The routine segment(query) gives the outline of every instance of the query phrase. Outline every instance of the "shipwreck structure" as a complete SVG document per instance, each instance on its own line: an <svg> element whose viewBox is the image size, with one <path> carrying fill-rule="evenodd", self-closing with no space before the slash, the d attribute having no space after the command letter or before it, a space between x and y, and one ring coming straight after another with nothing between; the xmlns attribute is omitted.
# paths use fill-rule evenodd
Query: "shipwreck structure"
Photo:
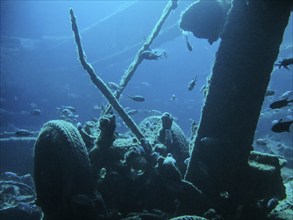
<svg viewBox="0 0 293 220"><path fill-rule="evenodd" d="M238 206L243 205L266 196L270 197L277 196L281 198L285 198L284 189L279 171L280 164L269 165L275 167L275 171L252 165L248 160L256 153L251 153L254 134L274 64L277 58L284 31L287 25L292 7L292 1L281 1L283 2L261 0L253 1L234 0L227 16L219 47L208 85L208 94L203 108L190 162L185 178L194 184L206 194L209 198L225 208L236 210ZM229 198L227 204L223 203L223 193ZM233 219L234 214L230 213L229 218ZM247 216L246 219L257 219L251 217ZM262 164L269 161L263 159Z"/></svg>
<svg viewBox="0 0 293 220"><path fill-rule="evenodd" d="M178 2L173 0L168 2L161 18L127 70L121 81L122 89L113 94L87 61L82 46L74 13L70 10L72 25L80 61L86 71L95 85L109 101L109 105L97 124L93 123L92 127L97 126L99 132L92 132L88 129L79 130L67 122L53 121L46 123L40 133L35 146L35 179L37 194L37 203L43 210L45 219L168 219L180 215L196 215L187 219L266 219L268 213L272 210L271 202L273 198L284 199L286 195L280 172L283 163L278 157L254 152L252 144L257 123L274 63L278 55L281 42L293 5L292 1L243 0L225 1L197 1L182 14L181 27L187 31L192 31L194 35L208 39L211 44L220 37L221 41L207 89L207 95L202 111L199 127L192 144L191 156L187 169L184 165L189 154L187 140L170 114L165 113L160 117L147 118L138 127L119 103L119 97L138 66L143 60L141 54L148 49L171 11L176 9ZM115 116L107 114L113 108L135 135L128 139L118 138L115 132ZM208 18L208 23L218 25L210 33L203 18ZM203 20L199 23L192 20L199 18L192 11L201 11ZM193 27L201 24L204 27ZM154 211L147 213L145 209Z"/></svg>

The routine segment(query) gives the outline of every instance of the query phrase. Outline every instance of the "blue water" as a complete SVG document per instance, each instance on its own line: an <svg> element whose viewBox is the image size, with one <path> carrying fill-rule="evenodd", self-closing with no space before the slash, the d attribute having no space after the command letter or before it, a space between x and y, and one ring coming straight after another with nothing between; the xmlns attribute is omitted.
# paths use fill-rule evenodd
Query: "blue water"
<svg viewBox="0 0 293 220"><path fill-rule="evenodd" d="M0 114L1 124L1 131L12 130L23 128L38 130L46 121L59 118L56 107L63 105L68 105L76 107L79 121L83 123L99 115L99 111L93 110L94 106L108 103L102 95L94 86L78 61L70 20L69 9L73 7L81 34L81 38L87 58L101 78L106 82L112 81L118 83L145 39L151 32L168 1L90 1L82 2L60 1L1 1L1 110ZM198 122L203 102L203 95L199 89L206 83L206 78L210 74L220 40L211 45L206 40L194 38L190 32L188 35L190 43L193 47L193 52L188 51L184 35L178 30L178 34L168 36L164 39L160 36L153 42L153 48L160 48L166 50L168 57L157 61L144 60L135 73L120 99L122 106L140 110L138 114L133 116L134 120L138 123L148 115L140 111L153 109L163 112L170 112L185 132L189 136L190 118ZM280 69L275 68L272 74L270 88L276 91L276 96L266 98L264 105L265 109L284 92L292 89L292 70ZM293 20L291 15L290 22L285 33L278 60L292 57ZM193 1L181 1L177 9L171 13L163 27L164 30L179 22L181 12ZM259 136L269 133L272 120L286 117L291 114L285 111L274 115L270 118L261 119L259 123ZM131 101L126 95L141 95L145 97L145 102L139 103ZM197 74L197 83L193 91L188 91L188 84ZM29 113L34 108L41 109L41 113L38 117ZM170 100L174 93L176 101ZM284 134L288 139L291 134Z"/></svg>

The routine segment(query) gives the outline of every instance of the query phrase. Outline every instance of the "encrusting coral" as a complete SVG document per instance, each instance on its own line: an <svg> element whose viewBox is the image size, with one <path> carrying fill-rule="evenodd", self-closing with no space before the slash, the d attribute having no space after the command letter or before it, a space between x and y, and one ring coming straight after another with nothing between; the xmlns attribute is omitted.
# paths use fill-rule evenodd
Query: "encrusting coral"
<svg viewBox="0 0 293 220"><path fill-rule="evenodd" d="M184 175L186 168L184 162L189 156L189 143L183 131L173 119L172 115L166 112L161 116L151 116L146 118L141 122L139 126L142 132L149 141L153 147L153 150L163 156L166 157L168 153L172 155L176 161L176 166L178 166L182 175Z"/></svg>
<svg viewBox="0 0 293 220"><path fill-rule="evenodd" d="M148 152L136 141L130 137L131 142L127 142L128 146L125 145L126 142L122 138L122 144L119 143L119 139L115 134L115 118L112 114L102 117L99 122L100 134L97 138L96 145L90 152L90 157L93 167L93 173L97 182L98 188L108 208L120 210L123 214L132 211L139 211L143 209L149 209L156 208L166 212L175 213L175 212L182 213L183 208L179 208L179 204L188 204L188 201L201 201L202 204L206 204L205 199L199 190L189 183L183 180L176 161L170 153L164 154L160 154L153 148ZM174 137L178 136L178 131L182 130L175 124ZM206 210L207 206L196 209L199 213ZM158 124L162 124L160 117L157 117ZM178 147L183 147L177 142ZM188 148L188 142L184 147ZM157 137L159 134L159 130L157 130ZM159 125L157 128L163 127ZM191 199L190 195L193 195Z"/></svg>

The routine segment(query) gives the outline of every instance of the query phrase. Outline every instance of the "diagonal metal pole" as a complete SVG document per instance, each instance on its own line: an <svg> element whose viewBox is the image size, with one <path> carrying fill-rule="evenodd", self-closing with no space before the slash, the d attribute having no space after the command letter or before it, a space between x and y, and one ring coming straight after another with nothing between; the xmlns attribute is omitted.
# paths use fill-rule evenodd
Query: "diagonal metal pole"
<svg viewBox="0 0 293 220"><path fill-rule="evenodd" d="M143 60L142 56L141 58L141 53L150 48L150 46L154 40L158 35L164 23L171 12L173 10L177 8L177 4L178 0L170 0L165 7L162 14L160 18L153 29L151 33L147 38L145 42L141 48L140 48L135 57L133 61L126 70L119 84L120 88L120 89L115 92L114 95L117 99L119 99L123 91L132 77L138 67ZM111 109L111 105L109 103L102 114L102 115L105 114L109 113Z"/></svg>
<svg viewBox="0 0 293 220"><path fill-rule="evenodd" d="M70 13L72 25L72 30L73 30L78 51L79 59L83 68L86 70L95 86L98 88L107 99L111 105L117 112L119 115L137 138L140 141L144 148L148 148L145 138L139 129L131 118L125 111L118 101L113 95L111 91L105 83L98 76L95 72L92 66L86 61L85 54L83 50L77 25L76 20L76 18L72 9L70 9Z"/></svg>

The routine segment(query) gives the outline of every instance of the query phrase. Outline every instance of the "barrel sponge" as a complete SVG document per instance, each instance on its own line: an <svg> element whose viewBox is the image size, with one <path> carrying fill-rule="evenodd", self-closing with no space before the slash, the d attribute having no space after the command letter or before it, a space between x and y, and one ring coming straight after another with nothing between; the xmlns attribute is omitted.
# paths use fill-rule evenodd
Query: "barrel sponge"
<svg viewBox="0 0 293 220"><path fill-rule="evenodd" d="M37 203L42 209L44 213L49 212L64 212L64 207L70 207L69 201L71 201L74 195L81 195L79 194L90 195L93 191L93 185L91 179L90 162L85 145L78 131L71 123L61 120L54 120L46 123L42 128L36 141L34 151L34 178L37 196Z"/></svg>
<svg viewBox="0 0 293 220"><path fill-rule="evenodd" d="M179 166L183 165L184 160L189 157L189 143L183 131L178 125L175 121L173 121L171 126L172 134L174 141L173 143L167 146L167 153L172 153L174 158L175 158ZM146 118L141 122L139 126L141 131L153 146L158 142L160 135L160 131L162 128L162 117L160 116L151 116Z"/></svg>

